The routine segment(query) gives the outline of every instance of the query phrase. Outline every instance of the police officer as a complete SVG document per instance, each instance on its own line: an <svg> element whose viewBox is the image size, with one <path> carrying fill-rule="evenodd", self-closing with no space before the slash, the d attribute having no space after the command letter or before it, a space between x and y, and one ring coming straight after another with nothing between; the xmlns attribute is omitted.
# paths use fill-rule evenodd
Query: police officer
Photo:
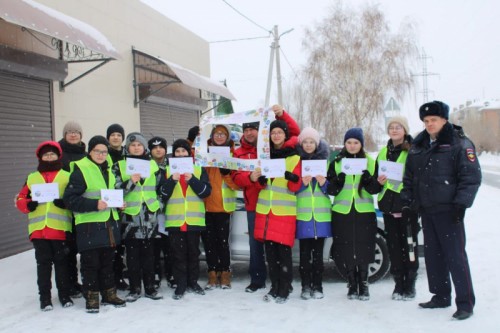
<svg viewBox="0 0 500 333"><path fill-rule="evenodd" d="M458 310L453 314L453 318L460 320L472 317L475 299L465 245L464 217L467 208L471 207L481 182L481 172L473 144L465 135L462 128L448 122L449 106L437 100L421 105L419 110L420 118L424 123L426 129L417 135L408 154L403 182L404 184L401 196L403 203L403 220L408 219L412 210L421 213L425 245L425 260L430 293L434 294L430 301L418 304L422 309L446 308L451 305L451 275L456 294L455 302Z"/></svg>

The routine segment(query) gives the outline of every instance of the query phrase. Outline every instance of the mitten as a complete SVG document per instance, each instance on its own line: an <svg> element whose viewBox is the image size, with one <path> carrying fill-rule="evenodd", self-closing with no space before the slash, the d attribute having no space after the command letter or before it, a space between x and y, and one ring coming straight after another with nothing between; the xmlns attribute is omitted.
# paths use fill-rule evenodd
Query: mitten
<svg viewBox="0 0 500 333"><path fill-rule="evenodd" d="M342 188L344 186L346 174L344 172L340 172L342 173L339 173L334 181L339 188Z"/></svg>
<svg viewBox="0 0 500 333"><path fill-rule="evenodd" d="M53 200L53 204L57 207L62 209L66 209L66 206L63 200L59 198Z"/></svg>
<svg viewBox="0 0 500 333"><path fill-rule="evenodd" d="M267 177L265 176L261 176L258 178L258 182L263 186L267 184Z"/></svg>
<svg viewBox="0 0 500 333"><path fill-rule="evenodd" d="M296 183L299 181L299 176L291 172L287 171L285 171L284 178L289 181Z"/></svg>
<svg viewBox="0 0 500 333"><path fill-rule="evenodd" d="M37 201L31 201L27 203L27 207L30 212L31 212L35 211L36 207L37 209L38 203Z"/></svg>
<svg viewBox="0 0 500 333"><path fill-rule="evenodd" d="M362 176L361 179L361 183L366 186L367 185L371 183L372 179L372 178L368 170L363 170Z"/></svg>
<svg viewBox="0 0 500 333"><path fill-rule="evenodd" d="M222 176L223 175L229 175L231 171L230 169L220 168L219 169L219 170Z"/></svg>
<svg viewBox="0 0 500 333"><path fill-rule="evenodd" d="M191 128L190 128L188 132L188 138L190 141L194 141L200 130L199 126L195 126Z"/></svg>

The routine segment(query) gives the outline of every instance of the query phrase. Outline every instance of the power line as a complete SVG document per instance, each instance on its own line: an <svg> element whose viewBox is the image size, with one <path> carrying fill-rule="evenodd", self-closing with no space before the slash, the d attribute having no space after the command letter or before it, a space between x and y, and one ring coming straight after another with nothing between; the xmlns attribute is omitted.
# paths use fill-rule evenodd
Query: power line
<svg viewBox="0 0 500 333"><path fill-rule="evenodd" d="M291 69L296 79L297 77L298 79L298 76L295 70L288 59L282 48L280 47L281 54L282 54L285 60Z"/></svg>
<svg viewBox="0 0 500 333"><path fill-rule="evenodd" d="M245 38L233 39L225 40L211 41L209 42L210 44L217 43L231 42L238 41L250 40L259 39L269 38L270 34L266 36L254 37Z"/></svg>
<svg viewBox="0 0 500 333"><path fill-rule="evenodd" d="M258 27L262 29L267 32L271 33L271 30L267 29L262 26L258 24L254 21L239 11L225 0L221 0L232 9L238 13L240 15Z"/></svg>

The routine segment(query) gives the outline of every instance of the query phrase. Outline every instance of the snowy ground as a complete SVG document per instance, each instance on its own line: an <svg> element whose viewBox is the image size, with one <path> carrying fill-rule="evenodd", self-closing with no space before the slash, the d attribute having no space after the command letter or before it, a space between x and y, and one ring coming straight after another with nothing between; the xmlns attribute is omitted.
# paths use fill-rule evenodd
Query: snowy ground
<svg viewBox="0 0 500 333"><path fill-rule="evenodd" d="M62 309L53 290L54 311L41 313L38 301L34 252L30 251L0 260L0 332L90 332L249 332L374 332L378 333L387 332L500 332L500 325L496 316L500 313L498 283L500 275L500 256L495 244L500 233L500 222L494 216L496 208L500 207L500 189L483 184L473 207L466 214L467 246L477 300L474 317L462 322L450 320L455 306L445 309L427 310L419 309L416 303L429 300L424 262L421 258L416 300L410 302L392 301L390 297L393 287L392 279L387 278L370 286L371 300L366 302L347 300L345 283L335 276L331 264L326 268L324 285L325 299L303 301L299 298L300 282L295 270L294 290L288 302L282 305L261 301L265 291L249 294L243 291L248 282L246 262L233 263L234 277L232 290L215 290L204 296L189 294L181 301L171 300L172 290L162 285L164 300L156 301L142 298L124 308L102 307L98 315L85 313L83 299L76 299L74 308ZM485 170L500 170L500 157L487 155L479 158ZM205 277L201 276L200 285L205 284Z"/></svg>

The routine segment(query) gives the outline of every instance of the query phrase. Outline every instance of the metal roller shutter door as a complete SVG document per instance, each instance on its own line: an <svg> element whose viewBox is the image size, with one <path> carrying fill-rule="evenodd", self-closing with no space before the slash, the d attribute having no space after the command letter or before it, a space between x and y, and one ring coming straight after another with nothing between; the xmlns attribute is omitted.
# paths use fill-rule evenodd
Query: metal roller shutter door
<svg viewBox="0 0 500 333"><path fill-rule="evenodd" d="M166 138L168 146L171 146L176 139L183 138L183 139L187 138L188 132L191 127L199 124L199 110L186 109L168 105L152 103L140 103L140 111L141 133L148 139L157 135Z"/></svg>
<svg viewBox="0 0 500 333"><path fill-rule="evenodd" d="M0 259L31 248L31 244L28 240L27 223L27 216L20 213L14 206L14 197L19 191L25 182L27 175L35 170L38 164L34 152L39 143L52 138L51 99L51 88L50 81L39 80L0 72L0 195L0 244Z"/></svg>

